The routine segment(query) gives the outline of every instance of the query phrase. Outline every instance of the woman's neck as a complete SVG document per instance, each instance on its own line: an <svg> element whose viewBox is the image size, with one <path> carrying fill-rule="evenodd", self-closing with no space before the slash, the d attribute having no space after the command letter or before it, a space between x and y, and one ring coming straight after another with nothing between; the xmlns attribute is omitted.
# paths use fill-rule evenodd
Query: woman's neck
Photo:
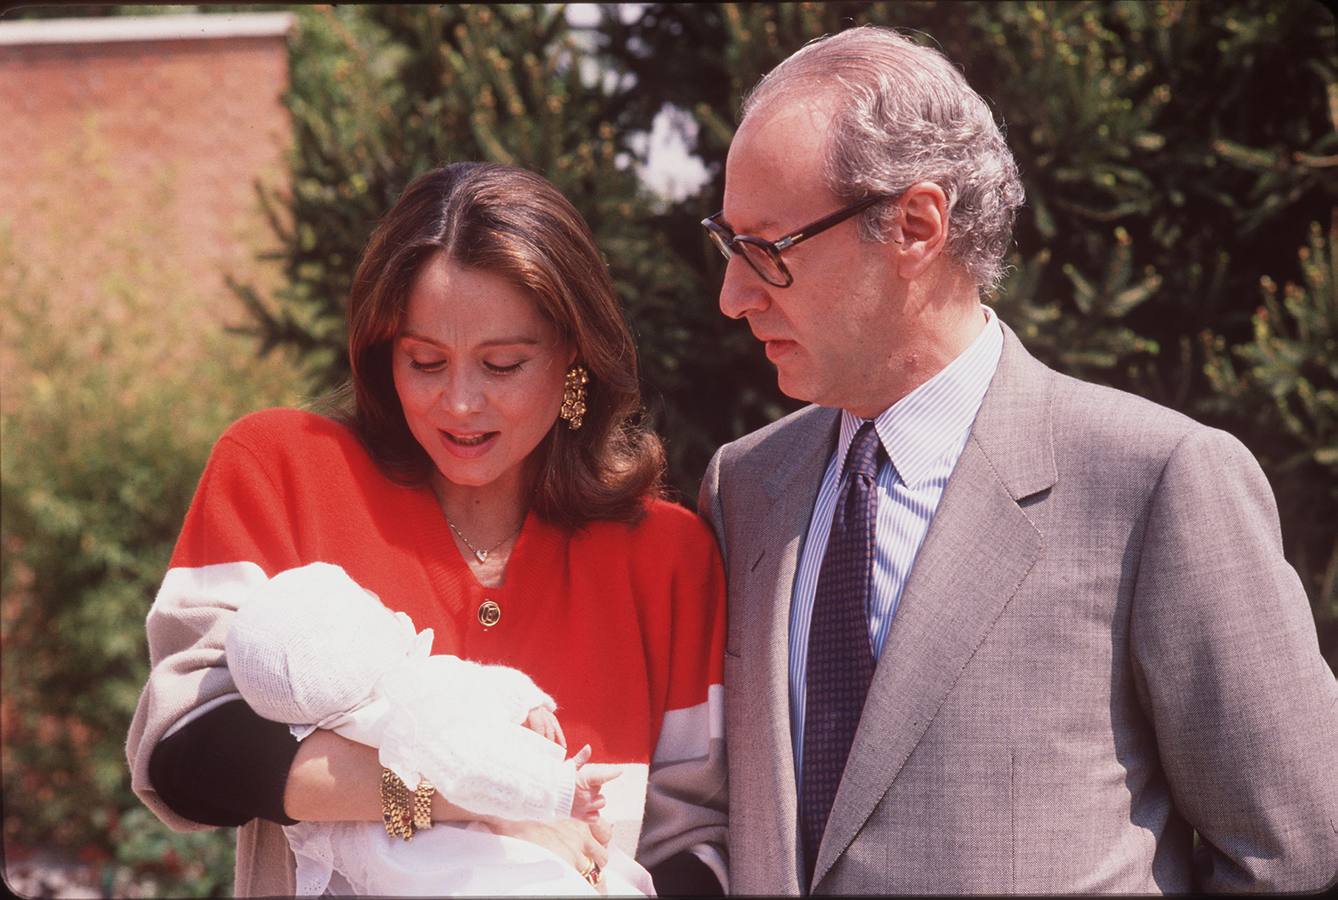
<svg viewBox="0 0 1338 900"><path fill-rule="evenodd" d="M490 545L502 540L517 529L528 511L530 492L522 478L503 478L486 485L474 486L453 484L434 472L432 486L445 518L456 530L464 534L468 542L476 546Z"/></svg>

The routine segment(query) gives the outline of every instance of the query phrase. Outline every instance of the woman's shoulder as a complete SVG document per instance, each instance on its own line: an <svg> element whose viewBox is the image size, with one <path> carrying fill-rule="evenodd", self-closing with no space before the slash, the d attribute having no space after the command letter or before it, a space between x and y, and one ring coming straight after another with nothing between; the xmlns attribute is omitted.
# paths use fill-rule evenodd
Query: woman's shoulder
<svg viewBox="0 0 1338 900"><path fill-rule="evenodd" d="M262 459L291 456L306 457L326 451L340 451L358 443L351 430L344 425L323 415L295 408L275 407L250 413L233 422L219 438L218 449L231 445L244 448Z"/></svg>
<svg viewBox="0 0 1338 900"><path fill-rule="evenodd" d="M365 448L352 430L337 420L309 411L292 408L269 408L243 416L227 428L217 441L211 455L211 465L247 472L263 471L273 483L291 488L301 484L324 484L333 491L343 472L359 483L371 481L379 484L384 480Z"/></svg>
<svg viewBox="0 0 1338 900"><path fill-rule="evenodd" d="M599 522L588 526L594 539L599 542L623 544L635 558L667 564L673 560L716 553L715 538L709 527L696 513L673 501L660 498L650 498L644 501L643 514L635 523Z"/></svg>
<svg viewBox="0 0 1338 900"><path fill-rule="evenodd" d="M693 511L674 501L662 498L651 498L645 501L645 515L638 524L642 528L655 533L682 533L688 535L700 534L709 536L709 529L705 522Z"/></svg>

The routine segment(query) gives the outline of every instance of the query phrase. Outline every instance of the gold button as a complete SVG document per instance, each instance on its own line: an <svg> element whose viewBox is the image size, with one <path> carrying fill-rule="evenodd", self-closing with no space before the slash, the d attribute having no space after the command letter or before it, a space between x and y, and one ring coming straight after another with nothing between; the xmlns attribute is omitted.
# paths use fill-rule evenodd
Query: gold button
<svg viewBox="0 0 1338 900"><path fill-rule="evenodd" d="M478 607L478 620L485 628L497 624L501 617L501 610L499 605L491 599L487 599Z"/></svg>

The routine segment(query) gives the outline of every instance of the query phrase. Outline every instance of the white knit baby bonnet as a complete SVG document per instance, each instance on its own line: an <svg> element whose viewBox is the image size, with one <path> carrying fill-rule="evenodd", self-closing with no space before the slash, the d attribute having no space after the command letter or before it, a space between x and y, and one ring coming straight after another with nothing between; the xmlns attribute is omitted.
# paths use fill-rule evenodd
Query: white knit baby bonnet
<svg viewBox="0 0 1338 900"><path fill-rule="evenodd" d="M374 685L387 671L403 663L414 647L417 635L407 615L391 612L338 566L319 562L281 572L256 590L242 603L230 626L224 642L228 669L239 691L255 712L266 719L293 724L316 724L352 710L368 700Z"/></svg>

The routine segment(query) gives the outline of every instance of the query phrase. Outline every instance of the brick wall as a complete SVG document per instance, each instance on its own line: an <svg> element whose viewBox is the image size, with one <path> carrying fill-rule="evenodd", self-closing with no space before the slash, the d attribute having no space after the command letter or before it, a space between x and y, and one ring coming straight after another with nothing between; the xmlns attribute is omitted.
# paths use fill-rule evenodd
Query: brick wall
<svg viewBox="0 0 1338 900"><path fill-rule="evenodd" d="M287 37L291 19L285 14L165 16L0 23L0 253L7 240L31 290L40 287L60 310L75 316L89 304L114 305L129 292L148 295L149 302L187 307L201 329L240 320L239 306L225 286L224 274L272 284L274 268L258 265L254 255L274 242L257 206L254 182L283 185L285 152L291 139L290 121L280 99L288 84Z"/></svg>

